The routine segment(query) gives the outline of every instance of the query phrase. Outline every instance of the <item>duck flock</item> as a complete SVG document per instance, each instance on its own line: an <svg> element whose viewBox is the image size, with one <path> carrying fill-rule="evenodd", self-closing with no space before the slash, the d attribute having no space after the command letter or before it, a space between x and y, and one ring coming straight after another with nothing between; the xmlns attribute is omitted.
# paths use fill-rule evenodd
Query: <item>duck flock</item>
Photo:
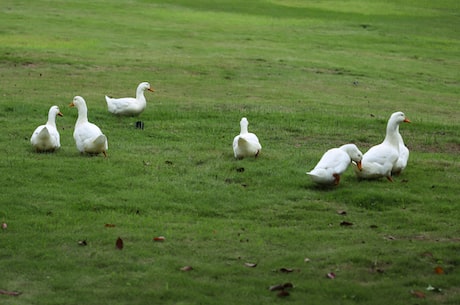
<svg viewBox="0 0 460 305"><path fill-rule="evenodd" d="M332 148L324 153L315 167L307 173L315 183L323 185L338 185L341 177L351 163L356 174L359 179L374 179L385 177L391 182L393 175L399 174L406 168L409 156L409 152L399 131L399 124L405 122L410 122L403 112L395 112L390 117L387 124L385 140L379 144L371 147L364 155L355 144L346 144L336 148ZM102 132L98 126L88 121L86 101L80 96L75 96L69 106L77 108L78 116L75 126L73 135L78 151L93 155L102 154L107 157L108 142L107 138ZM58 106L52 106L49 110L47 123L36 128L31 137L31 143L36 152L53 152L60 148L60 136L56 126L56 116L63 116ZM113 98L105 96L109 113L122 116L136 116L142 113L146 107L146 99L144 95L145 90L155 92L148 82L143 82L138 85L136 92L136 98ZM257 136L253 133L248 132L248 120L244 116L240 122L240 134L234 137L233 144L234 158L239 159L247 157L256 157L260 154L262 147Z"/></svg>

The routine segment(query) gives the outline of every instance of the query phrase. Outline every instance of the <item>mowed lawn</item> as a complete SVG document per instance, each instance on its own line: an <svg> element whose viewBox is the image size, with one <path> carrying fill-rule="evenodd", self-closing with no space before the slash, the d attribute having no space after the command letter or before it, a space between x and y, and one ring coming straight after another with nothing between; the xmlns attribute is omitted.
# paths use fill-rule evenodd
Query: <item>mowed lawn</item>
<svg viewBox="0 0 460 305"><path fill-rule="evenodd" d="M460 149L460 5L458 1L363 1L240 0L228 1L187 0L171 1L8 1L0 5L0 222L4 225L0 232L0 304L456 304L460 303L459 153ZM353 142L364 152L384 139L387 120L395 111L403 111L412 122L400 125L400 131L411 153L407 169L393 180L358 181L350 166L337 187L316 187L305 173L313 168L327 149ZM89 120L99 126L109 139L108 157L79 155L72 134L78 111L68 106L76 94L86 98ZM29 142L34 129L45 122L51 105L58 105L64 116L56 119L62 146L56 153L36 154ZM156 92L146 92L147 108L139 117L116 117L108 112L104 96L134 96L138 83L148 80ZM257 134L263 147L259 157L234 160L232 142L242 117L248 117L250 131ZM134 128L140 120L145 129Z"/></svg>

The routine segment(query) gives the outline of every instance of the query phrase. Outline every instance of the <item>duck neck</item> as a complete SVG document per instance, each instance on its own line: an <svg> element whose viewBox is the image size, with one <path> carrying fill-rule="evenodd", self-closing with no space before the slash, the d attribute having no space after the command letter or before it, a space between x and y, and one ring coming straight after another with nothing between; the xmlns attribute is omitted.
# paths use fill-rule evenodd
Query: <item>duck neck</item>
<svg viewBox="0 0 460 305"><path fill-rule="evenodd" d="M136 91L136 100L142 103L146 103L146 100L144 94L144 90L142 88L138 88Z"/></svg>
<svg viewBox="0 0 460 305"><path fill-rule="evenodd" d="M241 129L240 134L244 134L248 133L248 125L244 123L241 123L240 125Z"/></svg>
<svg viewBox="0 0 460 305"><path fill-rule="evenodd" d="M48 115L48 118L47 125L51 126L56 128L56 122L55 124L56 118L56 113L55 115L54 111L50 111Z"/></svg>
<svg viewBox="0 0 460 305"><path fill-rule="evenodd" d="M84 123L88 122L87 113L87 107L84 105L79 105L81 106L77 108L78 112L78 115L77 124Z"/></svg>
<svg viewBox="0 0 460 305"><path fill-rule="evenodd" d="M395 122L389 121L387 127L386 132L386 136L384 141L391 144L391 145L398 146L399 142L399 137L398 139L399 131L399 124L398 124Z"/></svg>

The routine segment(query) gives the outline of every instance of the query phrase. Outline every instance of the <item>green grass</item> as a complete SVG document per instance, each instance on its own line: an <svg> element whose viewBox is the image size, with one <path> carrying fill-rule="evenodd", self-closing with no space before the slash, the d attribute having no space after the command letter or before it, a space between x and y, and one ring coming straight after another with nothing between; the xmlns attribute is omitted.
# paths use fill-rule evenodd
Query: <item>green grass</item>
<svg viewBox="0 0 460 305"><path fill-rule="evenodd" d="M0 172L0 221L8 223L8 229L0 232L0 289L21 292L19 297L0 295L0 304L279 304L456 304L460 302L458 199L460 132L459 84L459 1L267 1L72 1L39 1L3 1L0 11ZM359 182L350 167L336 188L316 188L305 174L327 149L353 141L364 151L383 140L386 122L392 112L403 110L412 122L399 128L411 152L408 169L392 183L385 180ZM77 111L66 107L77 94L87 100L90 120L100 126L109 139L108 158L79 155L72 137ZM117 118L108 114L103 95L130 96L140 81L150 81L157 92L147 94L148 106L140 118ZM62 148L54 154L35 154L28 140L35 127L45 122L47 111L55 103L65 116L57 119ZM242 116L248 116L250 130L258 135L264 148L259 159L234 160L231 146ZM294 283L289 296L283 300L267 287L287 282ZM114 249L117 237L124 239L124 250ZM134 129L136 119L145 122L145 130ZM410 291L422 291L426 298L418 299ZM425 290L430 285L442 289L440 293ZM154 236L165 236L165 242L152 242ZM180 271L183 266L193 266L192 272ZM293 273L282 273L280 268L293 268ZM331 271L338 276L332 280L325 276ZM353 226L340 226L341 221L352 222ZM445 274L433 272L440 265ZM244 263L258 263L254 269ZM86 247L77 244L86 239Z"/></svg>

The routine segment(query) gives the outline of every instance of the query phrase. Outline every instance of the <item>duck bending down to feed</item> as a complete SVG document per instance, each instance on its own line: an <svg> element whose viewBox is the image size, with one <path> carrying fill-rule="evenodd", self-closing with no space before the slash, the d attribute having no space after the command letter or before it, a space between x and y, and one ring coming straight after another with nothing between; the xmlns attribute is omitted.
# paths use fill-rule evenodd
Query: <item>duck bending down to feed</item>
<svg viewBox="0 0 460 305"><path fill-rule="evenodd" d="M107 138L102 132L99 127L92 123L88 122L87 112L87 108L85 100L80 96L75 96L72 102L69 106L72 107L76 107L78 111L78 117L75 126L73 136L75 140L77 148L81 153L96 154L103 153L106 158L107 156L106 152L108 148L108 143Z"/></svg>
<svg viewBox="0 0 460 305"><path fill-rule="evenodd" d="M52 106L49 110L48 115L48 119L45 125L41 125L36 128L33 133L30 140L32 145L37 152L52 152L60 148L60 135L56 127L56 115L63 116L58 107L59 106Z"/></svg>
<svg viewBox="0 0 460 305"><path fill-rule="evenodd" d="M346 144L337 148L333 148L324 153L320 160L313 170L306 173L308 174L315 183L322 184L331 184L338 185L340 180L340 176L344 173L352 161L356 162L358 168L361 168L362 153L355 144Z"/></svg>
<svg viewBox="0 0 460 305"><path fill-rule="evenodd" d="M247 157L257 157L260 152L262 147L257 136L253 133L248 133L248 122L247 118L243 117L240 122L240 134L234 137L233 144L233 149L235 158L240 159Z"/></svg>
<svg viewBox="0 0 460 305"><path fill-rule="evenodd" d="M116 115L129 116L137 116L141 114L145 110L146 106L146 99L144 95L144 91L147 90L153 92L155 92L148 82L143 82L138 85L136 92L136 98L129 97L121 98L112 98L108 96L105 96L108 108L108 111Z"/></svg>
<svg viewBox="0 0 460 305"><path fill-rule="evenodd" d="M362 162L362 170L358 170L355 166L355 172L359 179L372 179L385 177L390 181L392 181L392 171L400 157L400 141L402 139L399 133L399 125L403 122L410 122L403 112L395 112L390 117L387 124L385 140L381 143L372 147L363 155Z"/></svg>

